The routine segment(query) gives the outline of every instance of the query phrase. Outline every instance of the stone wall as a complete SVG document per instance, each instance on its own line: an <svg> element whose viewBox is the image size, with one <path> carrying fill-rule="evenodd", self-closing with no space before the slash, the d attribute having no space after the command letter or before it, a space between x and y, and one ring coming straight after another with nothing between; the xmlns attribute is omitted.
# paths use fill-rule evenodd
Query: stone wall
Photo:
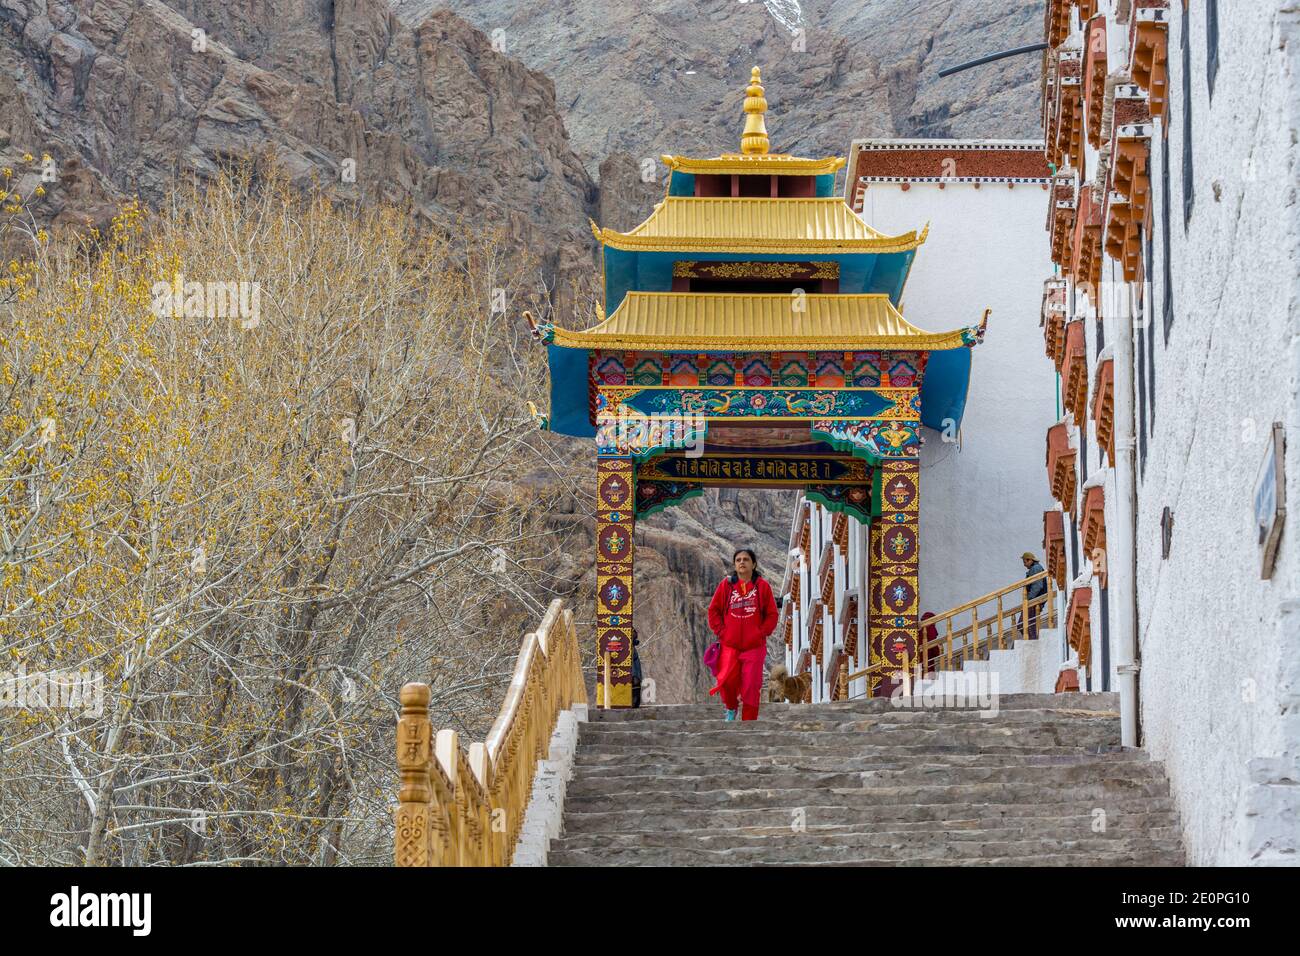
<svg viewBox="0 0 1300 956"><path fill-rule="evenodd" d="M1212 100L1206 77L1206 23L1198 3L1190 15L1195 206L1184 228L1181 175L1184 136L1181 37L1186 21L1175 3L1169 37L1171 116L1167 138L1156 132L1151 168L1161 169L1161 148L1170 148L1174 319L1166 340L1158 309L1154 330L1154 419L1146 465L1140 474L1137 536L1141 709L1145 746L1167 766L1194 864L1300 863L1300 796L1295 763L1300 754L1300 559L1295 523L1300 490L1300 261L1296 185L1300 180L1296 86L1300 81L1300 15L1292 2L1220 4L1220 64ZM1273 421L1287 425L1287 498L1292 507L1271 581L1261 580L1253 512L1253 489ZM1162 559L1160 521L1164 506L1175 514L1170 555ZM1158 267L1152 300L1161 304L1164 292ZM1156 228L1155 262L1162 262L1160 228ZM1160 223L1160 189L1155 187L1156 223Z"/></svg>

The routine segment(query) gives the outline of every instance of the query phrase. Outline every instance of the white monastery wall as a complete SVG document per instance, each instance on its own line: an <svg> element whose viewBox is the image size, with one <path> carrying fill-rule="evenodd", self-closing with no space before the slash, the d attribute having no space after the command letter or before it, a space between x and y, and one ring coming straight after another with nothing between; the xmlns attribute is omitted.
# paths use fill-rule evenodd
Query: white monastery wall
<svg viewBox="0 0 1300 956"><path fill-rule="evenodd" d="M1295 766L1300 757L1300 491L1300 339L1298 227L1297 92L1300 82L1300 13L1292 3L1220 3L1220 65L1212 101L1206 80L1206 26L1201 4L1193 4L1190 43L1195 205L1185 232L1182 194L1183 118L1182 11L1174 4L1168 37L1171 105L1168 141L1153 137L1152 170L1161 169L1161 148L1171 149L1171 235L1174 317L1166 345L1160 308L1164 293L1161 268L1154 268L1154 416L1148 456L1138 481L1137 555L1141 715L1145 747L1167 766L1193 864L1300 863L1300 794ZM1286 425L1287 520L1273 578L1261 581L1253 513L1253 489L1273 421ZM1167 505L1174 515L1170 555L1161 558L1161 514ZM1161 189L1154 181L1156 263L1161 263Z"/></svg>
<svg viewBox="0 0 1300 956"><path fill-rule="evenodd" d="M1049 193L1038 184L944 183L913 182L905 192L899 183L871 183L865 191L861 218L879 231L894 235L930 223L930 235L915 257L900 310L912 324L933 332L977 323L985 308L992 309L986 339L973 350L972 376L959 444L927 428L921 461L920 587L923 609L939 613L1006 585L1025 574L1019 555L1030 549L1042 560L1042 512L1053 505L1044 471L1045 437L1056 399L1055 371L1044 357L1039 321L1043 277L1053 270L1043 232Z"/></svg>

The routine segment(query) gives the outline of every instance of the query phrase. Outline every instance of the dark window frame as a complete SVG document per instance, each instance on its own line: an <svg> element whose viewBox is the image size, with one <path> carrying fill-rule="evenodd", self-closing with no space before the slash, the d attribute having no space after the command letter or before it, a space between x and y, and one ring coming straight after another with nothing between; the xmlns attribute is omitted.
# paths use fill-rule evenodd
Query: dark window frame
<svg viewBox="0 0 1300 956"><path fill-rule="evenodd" d="M1101 612L1100 616L1101 628L1100 655L1100 665L1101 691L1106 692L1110 690L1110 641L1108 587L1100 587Z"/></svg>
<svg viewBox="0 0 1300 956"><path fill-rule="evenodd" d="M1217 13L1217 0L1206 0L1207 61L1207 81L1210 97L1213 98L1217 74L1219 66L1219 33Z"/></svg>
<svg viewBox="0 0 1300 956"><path fill-rule="evenodd" d="M1188 2L1184 1L1182 24L1182 71L1183 127L1181 131L1182 151L1182 188L1185 231L1189 226L1195 204L1194 181L1192 94L1191 69L1190 14Z"/></svg>
<svg viewBox="0 0 1300 956"><path fill-rule="evenodd" d="M1165 343L1167 344L1174 319L1174 311L1172 285L1171 220L1172 197L1171 193L1170 144L1166 130L1161 142L1161 190L1162 272L1162 313Z"/></svg>
<svg viewBox="0 0 1300 956"><path fill-rule="evenodd" d="M1154 440L1156 417L1156 383L1155 360L1155 336L1150 334L1147 338L1148 389L1149 393L1148 398L1149 432Z"/></svg>
<svg viewBox="0 0 1300 956"><path fill-rule="evenodd" d="M1070 554L1071 562L1071 577L1077 577L1080 573L1079 546L1077 524L1068 514L1066 515L1071 531L1071 550Z"/></svg>
<svg viewBox="0 0 1300 956"><path fill-rule="evenodd" d="M1140 326L1136 331L1137 374L1138 380L1138 414L1139 424L1138 439L1139 479L1144 478L1147 454L1146 369L1145 343L1144 338L1147 330Z"/></svg>
<svg viewBox="0 0 1300 956"><path fill-rule="evenodd" d="M1088 459L1087 420L1077 423L1079 431L1079 456L1081 471L1079 482L1085 481L1089 476L1091 471Z"/></svg>
<svg viewBox="0 0 1300 956"><path fill-rule="evenodd" d="M1153 235L1143 224L1141 228L1145 259L1144 266L1144 282L1139 287L1141 316L1135 331L1135 353L1137 372L1139 479L1144 479L1147 452L1147 438L1146 341L1154 308L1153 296L1147 294L1150 288L1153 259Z"/></svg>

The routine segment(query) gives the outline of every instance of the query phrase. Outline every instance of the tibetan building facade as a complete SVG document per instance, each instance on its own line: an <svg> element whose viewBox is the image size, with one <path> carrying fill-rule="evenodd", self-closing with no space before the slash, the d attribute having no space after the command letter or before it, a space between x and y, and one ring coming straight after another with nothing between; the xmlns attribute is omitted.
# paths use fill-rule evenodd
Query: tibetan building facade
<svg viewBox="0 0 1300 956"><path fill-rule="evenodd" d="M1300 753L1300 570L1294 545L1287 547L1277 495L1295 500L1298 338L1297 86L1300 69L1300 14L1279 0L1239 3L1211 0L1047 0L1042 88L1046 153L1053 169L1044 240L1055 267L1043 276L1041 303L1042 358L1058 376L1057 419L1042 437L1043 483L1056 501L1041 517L1048 571L1061 588L1066 636L1082 689L1120 691L1124 744L1143 746L1167 765L1193 863L1277 863L1300 860L1300 789L1293 786Z"/></svg>
<svg viewBox="0 0 1300 956"><path fill-rule="evenodd" d="M1040 140L940 139L856 139L851 145L843 197L862 218L887 231L906 221L930 222L930 239L912 267L905 296L905 313L921 328L942 327L960 302L990 309L993 333L978 349L960 430L951 425L931 434L922 449L922 494L943 507L934 507L922 532L924 609L939 614L1024 576L1020 555L1038 549L1041 514L1053 501L1041 482L1041 434L1054 420L1055 373L1039 360L1037 308L1043 274L1052 269L1039 229L1052 175ZM1015 507L1007 507L1009 489L1015 489Z"/></svg>
<svg viewBox="0 0 1300 956"><path fill-rule="evenodd" d="M719 486L795 490L832 516L827 534L839 537L862 579L852 607L815 607L811 578L804 577L781 622L792 671L807 650L822 694L845 694L848 669L860 671L865 694L889 694L896 673L915 660L919 608L921 428L962 421L973 347L983 339L984 322L930 333L911 325L898 310L913 258L927 237L923 227L887 236L867 225L834 191L840 158L807 159L771 152L765 122L767 104L756 68L744 102L746 121L739 152L703 159L668 155L668 192L647 220L627 233L592 226L603 252L605 306L603 322L583 331L540 325L533 331L547 346L551 378L550 412L541 423L556 433L594 440L596 475L597 704L618 707L631 705L631 639L635 613L634 532L637 519ZM835 618L842 632L861 635L832 660L829 627L815 651L805 642L825 613Z"/></svg>
<svg viewBox="0 0 1300 956"><path fill-rule="evenodd" d="M1041 514L1053 500L1041 483L1041 435L1054 420L1055 371L1039 361L1037 307L1043 273L1052 266L1038 234L1052 176L1040 140L859 139L851 144L842 194L846 203L865 221L888 232L919 222L931 223L927 243L910 268L904 299L908 321L923 328L943 328L960 302L990 309L996 331L978 349L961 420L924 428L920 457L921 497L927 504L921 528L920 611L940 614L1023 579L1022 552L1037 549ZM811 673L810 701L862 696L868 691L857 667L868 626L859 609L870 595L867 568L874 553L870 536L814 500L804 499L795 510L790 529L781 630L788 644L791 673ZM1060 629L1048 627L1046 615L1032 642L1002 635L1025 661L1014 673L1001 673L1000 690L1008 693L1053 687L1067 654ZM954 620L955 647L968 641L970 612ZM985 621L998 603L993 597L977 615ZM937 656L922 669L927 674L944 665ZM1020 596L1013 591L1002 598L1015 605ZM942 620L934 635L941 640L947 628ZM1017 489L1011 507L1005 489Z"/></svg>

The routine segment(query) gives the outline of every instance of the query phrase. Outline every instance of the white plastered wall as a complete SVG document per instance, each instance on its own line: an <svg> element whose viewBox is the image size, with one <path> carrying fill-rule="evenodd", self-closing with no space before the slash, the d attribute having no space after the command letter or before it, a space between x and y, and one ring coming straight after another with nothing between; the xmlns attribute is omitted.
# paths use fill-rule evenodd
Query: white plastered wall
<svg viewBox="0 0 1300 956"><path fill-rule="evenodd" d="M931 223L929 237L917 252L900 309L911 324L936 332L976 324L985 308L992 309L986 340L974 349L971 381L959 445L928 429L921 457L921 506L920 591L924 610L940 613L1024 576L1020 555L1030 549L1042 560L1042 513L1053 506L1044 469L1046 431L1055 421L1056 386L1054 368L1046 358L1039 322L1043 278L1053 273L1045 231L1048 192L1038 184L972 183L948 182L941 190L938 183L912 183L906 191L897 183L873 183L865 190L862 218L875 228L892 235Z"/></svg>
<svg viewBox="0 0 1300 956"><path fill-rule="evenodd" d="M1300 81L1300 11L1280 0L1220 5L1220 65L1212 103L1207 85L1205 20L1194 4L1191 40L1195 207L1185 230L1182 197L1183 118L1182 11L1173 5L1169 38L1173 294L1174 318L1166 343L1159 307L1163 297L1162 268L1155 268L1154 429L1138 490L1137 554L1141 713L1145 747L1166 765L1193 864L1300 863L1300 787L1296 786L1300 741L1300 542L1300 416L1297 412L1300 348L1297 159L1297 85ZM1270 426L1275 419L1287 425L1286 486L1291 510L1272 580L1261 580L1251 498ZM1165 505L1174 512L1171 554L1162 559L1160 524ZM1155 263L1161 263L1161 192L1155 181ZM1152 171L1161 169L1161 128L1153 142Z"/></svg>

